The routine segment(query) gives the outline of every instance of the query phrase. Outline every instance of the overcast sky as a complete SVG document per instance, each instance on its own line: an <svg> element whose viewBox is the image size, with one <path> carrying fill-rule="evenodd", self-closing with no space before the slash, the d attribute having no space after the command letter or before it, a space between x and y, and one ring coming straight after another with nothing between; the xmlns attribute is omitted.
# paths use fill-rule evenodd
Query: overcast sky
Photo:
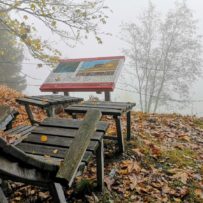
<svg viewBox="0 0 203 203"><path fill-rule="evenodd" d="M63 58L72 58L91 57L104 56L123 55L121 50L124 46L124 43L119 39L120 31L120 24L123 22L133 22L137 17L147 6L149 0L106 0L106 4L113 10L113 13L110 13L107 25L103 26L103 31L108 32L112 34L112 36L102 36L103 44L101 45L97 44L96 40L91 37L82 44L78 44L75 48L70 48L65 45L62 40L52 39L56 41L53 45L55 46L62 52ZM38 78L38 80L27 78L28 86L25 92L25 93L30 95L37 94L42 94L39 90L39 86L29 86L30 85L41 84L45 80L48 75L50 71L48 67L44 67L40 69L36 68L36 64L24 64L23 68L23 72L26 73L35 78ZM203 5L203 0L186 0L187 4L189 8L193 10L194 16L198 21L198 25L200 34L203 34L203 15L202 11ZM136 102L138 95L134 94L136 93L121 91L117 87L112 96L114 100L132 101ZM170 110L172 111L191 114L192 113L203 117L203 103L195 103L187 107L188 108L181 111L177 109L173 108ZM161 13L166 13L169 9L174 7L174 0L153 0L156 7ZM200 80L196 81L191 91L192 99L203 99L203 79L201 78ZM27 54L26 58L30 61L25 61L25 63L37 63ZM81 96L81 93L72 93L72 95ZM121 74L126 73L124 68ZM43 33L44 29L42 28L43 34L46 35L49 33ZM83 96L87 96L87 94L82 94ZM119 84L116 86L119 87Z"/></svg>

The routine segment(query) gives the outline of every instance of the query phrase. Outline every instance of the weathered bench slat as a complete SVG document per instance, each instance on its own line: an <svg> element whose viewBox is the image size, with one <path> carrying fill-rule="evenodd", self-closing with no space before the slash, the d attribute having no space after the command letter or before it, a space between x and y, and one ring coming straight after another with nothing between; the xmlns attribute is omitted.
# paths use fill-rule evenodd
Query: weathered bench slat
<svg viewBox="0 0 203 203"><path fill-rule="evenodd" d="M18 126L9 130L4 133L9 134L10 134L19 129L24 128L24 125L20 126Z"/></svg>
<svg viewBox="0 0 203 203"><path fill-rule="evenodd" d="M64 103L64 101L72 102L73 101L81 101L84 99L80 98L72 97L68 96L58 95L44 95L42 96L32 96L32 100L33 99L41 101L46 101L50 103L51 104L59 104Z"/></svg>
<svg viewBox="0 0 203 203"><path fill-rule="evenodd" d="M21 99L16 99L16 101L20 104L28 104L33 105L31 104L36 105L37 105L41 107L44 107L49 106L49 103L44 101L38 101L28 98L19 98Z"/></svg>
<svg viewBox="0 0 203 203"><path fill-rule="evenodd" d="M57 167L51 164L48 164L32 158L28 155L18 148L12 145L8 144L7 143L4 139L0 138L0 148L3 153L6 154L7 157L15 158L16 160L17 161L26 164L28 164L36 168L39 168L45 170L52 171L56 171L58 167L56 168Z"/></svg>
<svg viewBox="0 0 203 203"><path fill-rule="evenodd" d="M0 173L3 174L4 178L5 178L8 176L10 180L18 181L20 182L22 181L26 183L26 182L30 184L30 183L34 183L37 185L44 185L44 184L49 182L49 179L45 177L47 177L46 173L42 173L37 170L34 167L33 169L27 168L24 165L23 167L21 166L16 162L10 161L6 158L4 158L1 154L0 157L0 161L1 165L0 169Z"/></svg>
<svg viewBox="0 0 203 203"><path fill-rule="evenodd" d="M110 115L121 116L122 112L121 110L109 109L103 108L105 109L101 108L101 109L97 107L91 107L91 109L94 109L99 110L101 111L103 115ZM65 111L68 113L86 113L89 109L90 111L90 108L86 107L74 107L70 106L70 107L65 108Z"/></svg>
<svg viewBox="0 0 203 203"><path fill-rule="evenodd" d="M5 132L6 135L11 134L21 134L21 132L25 132L23 131L28 130L29 133L29 128L30 130L31 126L19 126L19 129L18 127L11 130Z"/></svg>
<svg viewBox="0 0 203 203"><path fill-rule="evenodd" d="M18 134L22 137L22 136L27 135L37 126L28 126L30 127L22 131L17 133ZM14 132L15 132L15 131L14 130Z"/></svg>
<svg viewBox="0 0 203 203"><path fill-rule="evenodd" d="M38 155L34 154L28 154L31 156L37 159L42 160L48 163L53 163L55 165L60 166L62 159L63 161L64 156L63 154L63 157L59 157L47 156L36 154ZM85 163L85 165L87 165L89 161L90 161L93 156L93 153L88 151L86 151L84 157L83 155L82 164Z"/></svg>
<svg viewBox="0 0 203 203"><path fill-rule="evenodd" d="M37 96L32 96L32 99L36 101L47 102L51 105L60 104L61 104L65 101L64 100L57 98L50 99L50 98L39 96L41 97ZM25 97L28 98L30 97Z"/></svg>
<svg viewBox="0 0 203 203"><path fill-rule="evenodd" d="M50 117L51 118L46 118L44 121L39 124L39 125L44 126L62 127L68 127L73 129L77 129L81 126L82 122L82 121L75 120L69 119L54 118ZM97 123L96 126L97 131L107 132L105 131L107 130L109 125L105 122L100 121L100 122Z"/></svg>
<svg viewBox="0 0 203 203"><path fill-rule="evenodd" d="M83 123L80 127L76 134L73 142L66 154L65 153L64 161L58 171L56 177L60 178L67 180L70 187L76 174L80 163L90 142L91 137L93 136L96 130L96 123L100 120L101 116L101 112L97 110L89 110L85 116Z"/></svg>
<svg viewBox="0 0 203 203"><path fill-rule="evenodd" d="M59 158L63 159L67 150L67 148L56 147L50 146L44 146L35 144L25 143L19 143L17 146L18 148L27 153L35 155L47 156L56 157L54 158ZM86 152L82 160L82 161L87 162L92 156L93 155L91 151L86 151ZM49 159L48 157L47 159Z"/></svg>
<svg viewBox="0 0 203 203"><path fill-rule="evenodd" d="M67 148L71 146L73 141L73 139L68 137L64 139L64 137L48 136L48 138L46 142L42 142L41 139L41 135L39 134L31 134L21 142L24 143L38 144L43 145L40 147L47 146L53 146L57 148L58 147L62 147ZM94 152L98 145L98 142L96 141L90 141L90 143L87 149L87 150L92 151ZM81 138L82 140L82 136L81 134ZM77 148L79 148L78 146Z"/></svg>
<svg viewBox="0 0 203 203"><path fill-rule="evenodd" d="M75 104L70 106L73 107L84 108L82 107L87 108L93 108L108 109L106 110L111 109L111 110L113 109L118 110L122 111L121 110L123 111L127 109L128 108L123 106L109 105L104 105L90 104Z"/></svg>
<svg viewBox="0 0 203 203"><path fill-rule="evenodd" d="M84 106L89 107L96 106L100 108L116 109L117 109L125 111L131 110L136 104L134 103L126 103L126 105L124 104L120 105L122 104L117 104L116 102L108 103L110 102L106 103L106 102L101 103L103 102L98 103L90 102L82 102L84 103L75 104L70 106L78 106L80 105L86 107Z"/></svg>
<svg viewBox="0 0 203 203"><path fill-rule="evenodd" d="M64 132L64 128L50 127L40 126L35 129L31 131L33 132L31 133L36 134L53 135L55 135L55 137L68 137L73 138L75 135L75 129L66 129ZM103 135L103 133L101 132L95 132L94 136L90 139L93 140L100 141Z"/></svg>
<svg viewBox="0 0 203 203"><path fill-rule="evenodd" d="M127 106L128 106L132 107L136 105L135 103L127 102L118 102L104 101L84 101L83 104L93 104L91 103L95 104L99 104L104 105L102 104L112 105Z"/></svg>

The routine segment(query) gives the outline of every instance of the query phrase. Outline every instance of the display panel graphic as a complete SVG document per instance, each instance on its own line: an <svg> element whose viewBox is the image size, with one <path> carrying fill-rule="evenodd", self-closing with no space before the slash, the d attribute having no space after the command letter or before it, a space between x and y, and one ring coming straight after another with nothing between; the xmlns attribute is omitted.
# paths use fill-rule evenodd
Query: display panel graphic
<svg viewBox="0 0 203 203"><path fill-rule="evenodd" d="M53 70L45 81L40 88L40 90L45 92L62 91L113 91L116 82L124 62L125 58L124 56L113 56L111 57L85 58L61 60L57 67Z"/></svg>
<svg viewBox="0 0 203 203"><path fill-rule="evenodd" d="M116 70L117 66L118 66L119 60L101 60L97 61L92 61L84 62L80 68L76 76L90 76L107 75L113 75Z"/></svg>

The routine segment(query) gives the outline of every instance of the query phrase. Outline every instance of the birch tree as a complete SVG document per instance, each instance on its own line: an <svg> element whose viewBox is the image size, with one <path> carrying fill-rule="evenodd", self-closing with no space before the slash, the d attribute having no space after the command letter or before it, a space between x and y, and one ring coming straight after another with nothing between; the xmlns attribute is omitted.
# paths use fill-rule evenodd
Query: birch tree
<svg viewBox="0 0 203 203"><path fill-rule="evenodd" d="M201 70L202 60L201 56L202 52L201 37L198 33L197 28L197 23L194 19L192 11L188 8L185 2L175 4L175 8L167 13L165 17L161 16L157 11L152 3L150 1L149 4L148 9L143 12L136 22L130 23L124 23L121 28L122 38L126 43L126 48L123 49L124 54L128 57L128 67L126 70L127 74L125 84L126 87L134 89L139 95L139 101L142 112L156 112L158 107L169 104L174 98L178 98L177 102L188 100L189 96L189 90L193 82L200 76Z"/></svg>

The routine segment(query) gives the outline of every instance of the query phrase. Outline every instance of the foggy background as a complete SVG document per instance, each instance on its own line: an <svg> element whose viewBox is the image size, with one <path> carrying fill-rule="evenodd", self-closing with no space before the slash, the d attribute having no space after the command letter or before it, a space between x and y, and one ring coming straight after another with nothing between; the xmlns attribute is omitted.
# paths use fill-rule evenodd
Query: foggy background
<svg viewBox="0 0 203 203"><path fill-rule="evenodd" d="M110 7L114 12L108 14L109 18L105 26L101 27L101 31L112 33L112 36L104 35L102 37L103 44L98 44L96 40L91 36L85 41L76 45L73 49L65 45L62 40L48 32L39 23L39 27L42 33L40 33L51 41L53 46L62 52L62 58L76 58L91 57L110 56L123 55L121 49L125 47L125 43L119 39L120 33L120 26L122 22L132 22L137 16L141 14L144 9L147 8L148 0L136 0L138 1L130 0L106 0L106 5ZM29 53L25 50L25 59L23 63L22 73L27 74L27 87L24 93L28 95L48 94L46 93L40 93L39 87L47 77L51 70L50 66L43 65L42 69L36 66L40 62L32 58ZM177 109L174 102L170 108L171 109L159 109L158 112L173 112L185 114L194 114L198 116L203 116L203 93L202 89L203 85L203 78L200 78L197 82L196 80L191 90L191 100L202 100L202 102L194 102L190 104L183 109ZM122 78L120 76L116 88L111 97L113 101L125 101L138 102L138 95L134 92L125 91L123 87L120 83ZM186 0L187 4L194 14L194 18L198 20L199 33L203 35L203 15L202 11L203 5L203 0ZM157 10L164 14L165 12L174 7L174 0L153 0ZM83 93L78 92L74 93L69 93L73 96L84 97L87 99L89 95L93 95L103 99L103 94L101 95L91 92ZM125 64L120 74L125 74ZM139 110L138 104L135 110Z"/></svg>

